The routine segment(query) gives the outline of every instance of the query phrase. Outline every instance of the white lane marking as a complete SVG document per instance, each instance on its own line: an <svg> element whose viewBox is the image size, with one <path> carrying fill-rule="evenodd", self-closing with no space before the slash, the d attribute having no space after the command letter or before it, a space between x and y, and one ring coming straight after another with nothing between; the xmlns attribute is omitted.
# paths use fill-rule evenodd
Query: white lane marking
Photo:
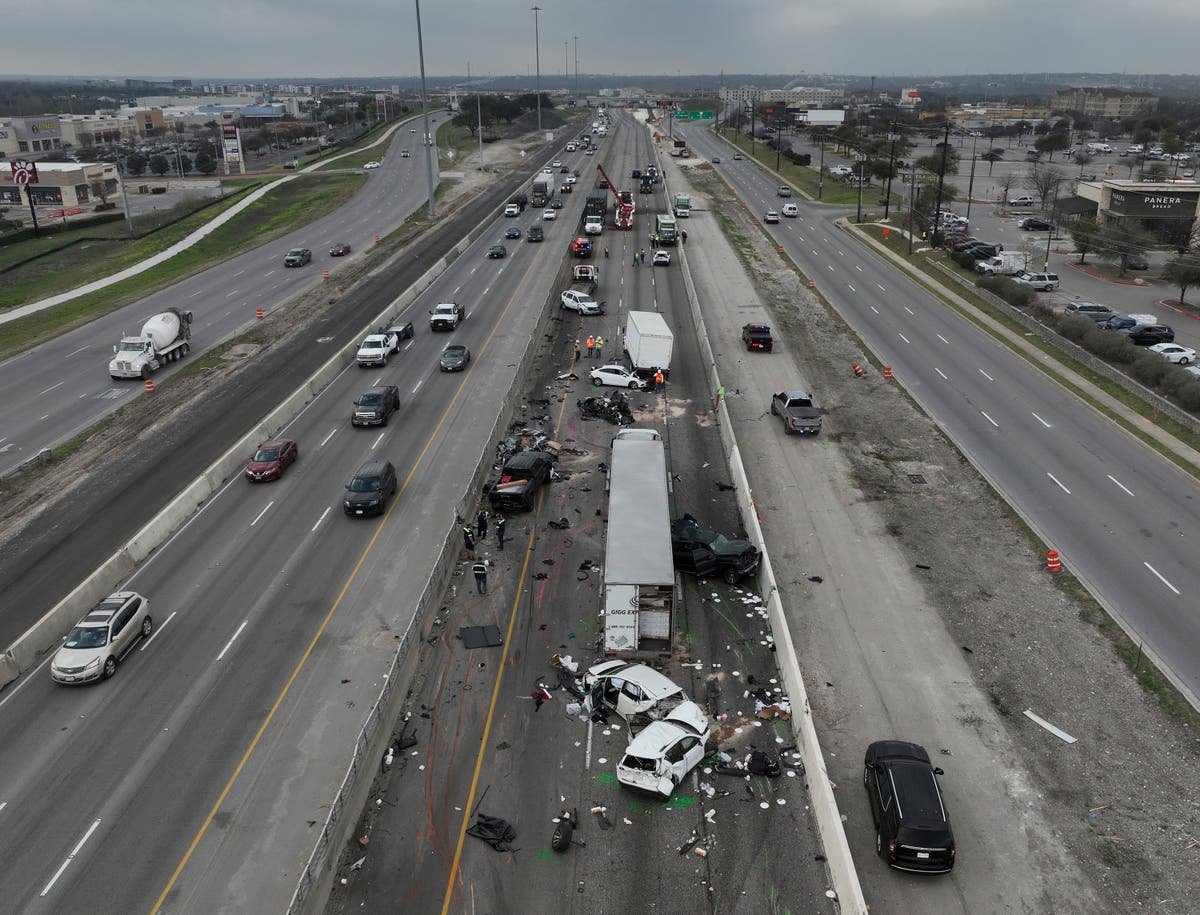
<svg viewBox="0 0 1200 915"><path fill-rule="evenodd" d="M458 292L462 289L461 283L460 285L456 287L453 291L451 295L453 296L457 296ZM472 273L474 272L473 270Z"/></svg>
<svg viewBox="0 0 1200 915"><path fill-rule="evenodd" d="M222 660L225 655L229 650L238 636L239 636L247 624L248 621L244 620L218 655L215 660L218 661Z"/></svg>
<svg viewBox="0 0 1200 915"><path fill-rule="evenodd" d="M483 294L485 295L489 293L490 291L490 285L483 290Z"/></svg>
<svg viewBox="0 0 1200 915"><path fill-rule="evenodd" d="M404 345L402 349L405 350L412 347L415 342L415 339L410 339L407 344Z"/></svg>
<svg viewBox="0 0 1200 915"><path fill-rule="evenodd" d="M868 307L870 307L872 311L876 313L876 314L880 314L879 310L872 305Z"/></svg>
<svg viewBox="0 0 1200 915"><path fill-rule="evenodd" d="M1070 490L1050 472L1047 472L1047 476L1061 488L1065 493L1070 494Z"/></svg>
<svg viewBox="0 0 1200 915"><path fill-rule="evenodd" d="M157 625L148 639L144 639L142 644L139 648L139 651L144 651L158 635L174 618L179 611L173 611L165 621Z"/></svg>
<svg viewBox="0 0 1200 915"><path fill-rule="evenodd" d="M335 428L325 437L318 446L318 448L322 447L335 435L338 430Z"/></svg>
<svg viewBox="0 0 1200 915"><path fill-rule="evenodd" d="M906 343L910 343L910 342L902 333L898 333L898 336Z"/></svg>
<svg viewBox="0 0 1200 915"><path fill-rule="evenodd" d="M239 294L239 290L234 290L226 294L225 298L229 298Z"/></svg>
<svg viewBox="0 0 1200 915"><path fill-rule="evenodd" d="M948 376L940 370L940 368L935 367L934 369L944 380L948 380Z"/></svg>
<svg viewBox="0 0 1200 915"><path fill-rule="evenodd" d="M0 811L2 811L6 807L8 802L0 802Z"/></svg>
<svg viewBox="0 0 1200 915"><path fill-rule="evenodd" d="M1147 562L1142 563L1164 584L1176 595L1180 595L1180 591L1176 588L1152 566Z"/></svg>
<svg viewBox="0 0 1200 915"><path fill-rule="evenodd" d="M854 286L848 283L848 287L850 291L856 293L857 290L856 290Z"/></svg>
<svg viewBox="0 0 1200 915"><path fill-rule="evenodd" d="M271 270L264 274L264 278L272 276L276 271L275 270Z"/></svg>
<svg viewBox="0 0 1200 915"><path fill-rule="evenodd" d="M79 353L84 351L84 350L88 349L88 345L85 345L70 353L66 354L67 359L68 358Z"/></svg>
<svg viewBox="0 0 1200 915"><path fill-rule="evenodd" d="M189 295L189 298L194 298L199 296L203 294L205 290L201 289Z"/></svg>
<svg viewBox="0 0 1200 915"><path fill-rule="evenodd" d="M1116 478L1111 475L1107 475L1107 478L1129 495L1132 496L1134 495L1130 490L1121 483Z"/></svg>
<svg viewBox="0 0 1200 915"><path fill-rule="evenodd" d="M980 373L989 381L993 381L996 380L985 371L979 368Z"/></svg>
<svg viewBox="0 0 1200 915"><path fill-rule="evenodd" d="M816 257L820 257L820 256L816 249L811 249L814 256Z"/></svg>
<svg viewBox="0 0 1200 915"><path fill-rule="evenodd" d="M915 316L915 312L911 309L906 306L903 306L905 311L906 311L911 315Z"/></svg>
<svg viewBox="0 0 1200 915"><path fill-rule="evenodd" d="M1051 424L1047 422L1042 418L1034 411L1031 415L1041 423L1047 428L1051 428Z"/></svg>
<svg viewBox="0 0 1200 915"><path fill-rule="evenodd" d="M885 287L883 285L876 283L877 287L882 291L886 291Z"/></svg>
<svg viewBox="0 0 1200 915"><path fill-rule="evenodd" d="M385 432L381 432L380 434L372 445L370 450L375 450L382 441L386 434Z"/></svg>
<svg viewBox="0 0 1200 915"><path fill-rule="evenodd" d="M944 343L949 344L949 341L939 333L935 335Z"/></svg>
<svg viewBox="0 0 1200 915"><path fill-rule="evenodd" d="M43 421L49 418L51 414L47 413L48 414L45 414L39 418L39 422Z"/></svg>
<svg viewBox="0 0 1200 915"><path fill-rule="evenodd" d="M860 272L862 272L862 267L856 264L854 268Z"/></svg>
<svg viewBox="0 0 1200 915"><path fill-rule="evenodd" d="M232 275L233 278L243 275L246 271L244 269Z"/></svg>
<svg viewBox="0 0 1200 915"><path fill-rule="evenodd" d="M842 250L838 249L837 252L839 255L840 256L845 256L844 252Z"/></svg>
<svg viewBox="0 0 1200 915"><path fill-rule="evenodd" d="M39 396L48 393L65 384L65 381L60 381L60 382L40 392L39 391Z"/></svg>
<svg viewBox="0 0 1200 915"><path fill-rule="evenodd" d="M326 518L332 508L327 507L310 531L315 532L320 523Z"/></svg>
<svg viewBox="0 0 1200 915"><path fill-rule="evenodd" d="M252 522L250 526L255 526L257 523L267 512L274 504L274 500L271 500L261 511Z"/></svg>
<svg viewBox="0 0 1200 915"><path fill-rule="evenodd" d="M49 892L70 863L78 854L86 842L98 827L101 821L98 817L91 825L80 840L54 874L41 892L39 897L45 897Z"/></svg>
<svg viewBox="0 0 1200 915"><path fill-rule="evenodd" d="M998 423L994 420L985 412L981 410L981 415L990 422L993 426L998 428Z"/></svg>
<svg viewBox="0 0 1200 915"><path fill-rule="evenodd" d="M421 379L421 380L417 382L416 386L413 388L411 393L415 394L419 389L423 383L425 379Z"/></svg>

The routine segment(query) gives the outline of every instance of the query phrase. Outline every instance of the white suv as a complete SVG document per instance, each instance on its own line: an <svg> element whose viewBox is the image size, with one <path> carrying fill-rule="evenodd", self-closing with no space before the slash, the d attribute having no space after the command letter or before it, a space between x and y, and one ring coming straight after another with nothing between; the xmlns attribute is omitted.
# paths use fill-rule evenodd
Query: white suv
<svg viewBox="0 0 1200 915"><path fill-rule="evenodd" d="M515 217L520 215L521 211L520 206L515 203L510 203L505 206L504 213L504 217Z"/></svg>
<svg viewBox="0 0 1200 915"><path fill-rule="evenodd" d="M1021 283L1042 291L1050 291L1058 288L1060 283L1058 275L1053 273L1023 273L1013 279L1016 282Z"/></svg>

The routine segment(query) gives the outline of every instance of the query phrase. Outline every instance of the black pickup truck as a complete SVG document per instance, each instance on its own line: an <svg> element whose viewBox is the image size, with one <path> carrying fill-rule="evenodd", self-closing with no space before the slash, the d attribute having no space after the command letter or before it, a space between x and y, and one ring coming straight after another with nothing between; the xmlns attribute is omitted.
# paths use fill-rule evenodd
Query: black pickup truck
<svg viewBox="0 0 1200 915"><path fill-rule="evenodd" d="M820 433L822 422L822 411L814 406L810 393L797 391L781 391L773 396L770 409L771 414L781 416L786 434L816 435Z"/></svg>
<svg viewBox="0 0 1200 915"><path fill-rule="evenodd" d="M747 350L771 352L773 348L773 337L770 326L765 324L747 323L742 327L742 339L746 346Z"/></svg>
<svg viewBox="0 0 1200 915"><path fill-rule="evenodd" d="M493 511L529 511L533 509L536 495L541 486L549 481L554 457L548 453L536 451L524 451L514 455L506 461L497 479L491 484L489 495Z"/></svg>

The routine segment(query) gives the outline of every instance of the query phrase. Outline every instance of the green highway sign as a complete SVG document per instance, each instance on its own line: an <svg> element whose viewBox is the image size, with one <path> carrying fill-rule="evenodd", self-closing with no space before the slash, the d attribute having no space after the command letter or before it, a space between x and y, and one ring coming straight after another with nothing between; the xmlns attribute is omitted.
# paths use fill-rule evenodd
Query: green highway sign
<svg viewBox="0 0 1200 915"><path fill-rule="evenodd" d="M675 120L712 120L714 117L714 111L676 111L673 116Z"/></svg>

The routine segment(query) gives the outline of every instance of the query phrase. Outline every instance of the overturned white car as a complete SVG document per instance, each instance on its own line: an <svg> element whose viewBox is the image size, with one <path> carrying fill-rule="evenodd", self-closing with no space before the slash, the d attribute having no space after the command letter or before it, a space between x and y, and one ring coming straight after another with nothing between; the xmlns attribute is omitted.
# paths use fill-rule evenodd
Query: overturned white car
<svg viewBox="0 0 1200 915"><path fill-rule="evenodd" d="M651 722L632 739L617 767L617 778L622 785L668 798L687 775L703 759L709 732L707 716L695 702L685 701L670 711L663 719Z"/></svg>
<svg viewBox="0 0 1200 915"><path fill-rule="evenodd" d="M614 659L592 666L584 677L588 691L588 711L603 707L615 712L635 728L644 726L651 721L661 719L681 704L689 701L683 689L661 673L645 665Z"/></svg>

